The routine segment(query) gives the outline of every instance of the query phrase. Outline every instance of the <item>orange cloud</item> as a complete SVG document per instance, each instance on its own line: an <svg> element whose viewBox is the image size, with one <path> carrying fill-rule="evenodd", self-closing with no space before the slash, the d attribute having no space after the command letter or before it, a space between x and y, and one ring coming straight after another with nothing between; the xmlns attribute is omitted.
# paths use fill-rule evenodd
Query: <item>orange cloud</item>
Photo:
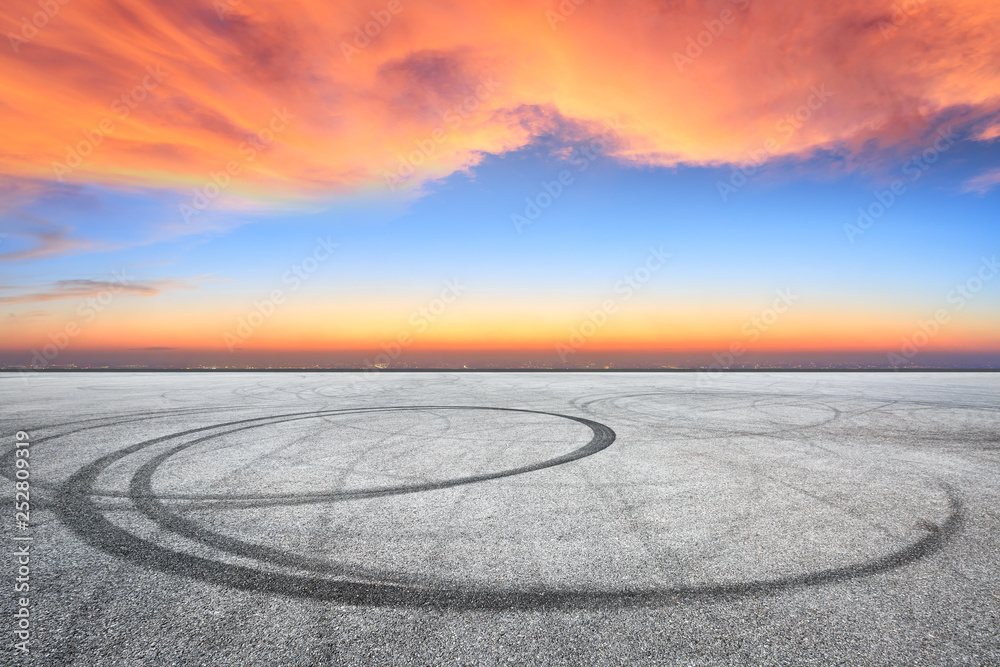
<svg viewBox="0 0 1000 667"><path fill-rule="evenodd" d="M0 11L0 86L4 91L0 120L5 137L0 173L17 177L178 189L192 193L192 203L216 198L313 197L385 186L412 187L476 165L483 157L520 148L542 134L570 135L601 131L609 121L621 127L609 152L626 161L646 165L742 163L753 157L805 156L820 148L855 154L874 140L888 146L913 139L947 113L981 125L1000 110L1000 43L995 38L1000 6L991 0L852 0L816 3L727 0L541 2L466 0L287 1L282 2L103 0L9 0Z"/></svg>
<svg viewBox="0 0 1000 667"><path fill-rule="evenodd" d="M1000 123L998 123L988 127L979 133L976 137L977 140L982 141L989 141L1000 138Z"/></svg>

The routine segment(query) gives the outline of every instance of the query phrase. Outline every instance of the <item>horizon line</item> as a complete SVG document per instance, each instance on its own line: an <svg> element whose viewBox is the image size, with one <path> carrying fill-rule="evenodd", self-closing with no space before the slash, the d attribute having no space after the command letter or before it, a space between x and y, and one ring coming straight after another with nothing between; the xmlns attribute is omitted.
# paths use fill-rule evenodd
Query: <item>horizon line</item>
<svg viewBox="0 0 1000 667"><path fill-rule="evenodd" d="M267 367L255 368L227 368L209 367L187 368L151 367L146 368L126 367L56 368L27 369L16 367L0 367L0 373L16 374L59 373L91 373L114 372L142 373L147 372L186 373L297 372L328 373L429 373L438 372L461 373L488 373L492 372L515 373L577 373L581 372L604 373L749 373L802 373L819 372L842 373L904 373L925 372L956 373L989 373L1000 372L1000 368L985 368L963 367L950 368L934 367L909 367L837 368L827 367L805 368L645 368L454 368L445 367L372 369L368 368Z"/></svg>

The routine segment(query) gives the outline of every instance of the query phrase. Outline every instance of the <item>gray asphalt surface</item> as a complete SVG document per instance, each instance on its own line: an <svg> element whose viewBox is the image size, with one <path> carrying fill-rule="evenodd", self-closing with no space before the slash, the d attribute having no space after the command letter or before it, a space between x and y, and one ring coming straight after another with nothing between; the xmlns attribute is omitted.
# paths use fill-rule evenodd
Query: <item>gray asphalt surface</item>
<svg viewBox="0 0 1000 667"><path fill-rule="evenodd" d="M31 537L30 655L14 650L17 563L9 554L2 570L3 664L87 665L532 664L1000 664L1000 374L623 374L619 373L165 374L0 374L5 553ZM14 516L15 432L30 435L30 529L17 531Z"/></svg>

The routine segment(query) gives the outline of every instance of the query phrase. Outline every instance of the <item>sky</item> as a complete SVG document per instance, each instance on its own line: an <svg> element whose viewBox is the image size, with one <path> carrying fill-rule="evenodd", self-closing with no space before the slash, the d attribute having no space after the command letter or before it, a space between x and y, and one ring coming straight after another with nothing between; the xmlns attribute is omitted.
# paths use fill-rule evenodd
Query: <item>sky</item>
<svg viewBox="0 0 1000 667"><path fill-rule="evenodd" d="M7 0L0 16L0 366L430 367L997 367L1000 363L1000 40L1000 6L992 0L700 1L283 1Z"/></svg>

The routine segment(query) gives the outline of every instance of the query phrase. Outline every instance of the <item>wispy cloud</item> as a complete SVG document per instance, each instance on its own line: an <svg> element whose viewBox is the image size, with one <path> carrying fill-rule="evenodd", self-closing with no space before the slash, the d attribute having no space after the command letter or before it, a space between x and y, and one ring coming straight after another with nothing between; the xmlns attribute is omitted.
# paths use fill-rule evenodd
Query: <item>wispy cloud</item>
<svg viewBox="0 0 1000 667"><path fill-rule="evenodd" d="M963 192L971 193L984 194L995 187L1000 183L1000 167L986 172L965 182L962 188Z"/></svg>
<svg viewBox="0 0 1000 667"><path fill-rule="evenodd" d="M36 199L50 197L57 194L57 188L48 188L34 181L14 178L0 184L0 261L12 261L60 256L97 248L99 244L73 236L73 227L56 224L45 218L32 213L28 208ZM60 188L65 192L68 188Z"/></svg>
<svg viewBox="0 0 1000 667"><path fill-rule="evenodd" d="M29 303L36 303L68 299L81 299L100 296L107 293L124 294L149 297L159 295L165 291L182 289L186 290L198 288L191 282L203 277L185 280L171 279L163 279L143 282L135 281L81 279L60 280L30 292L0 297L0 303L18 304ZM12 288L0 288L8 290Z"/></svg>
<svg viewBox="0 0 1000 667"><path fill-rule="evenodd" d="M987 127L976 136L976 139L980 141L991 141L1000 137L1000 122Z"/></svg>
<svg viewBox="0 0 1000 667"><path fill-rule="evenodd" d="M29 238L29 243L28 247L0 254L0 261L11 261L31 259L64 255L91 249L94 245L88 241L72 237L70 227L46 227L41 229L26 232L16 235ZM6 233L4 241L8 241L15 235Z"/></svg>
<svg viewBox="0 0 1000 667"><path fill-rule="evenodd" d="M50 316L48 315L52 314L46 311L34 310L36 311L30 311L22 312L18 313L8 312L8 317L13 318L40 318Z"/></svg>

